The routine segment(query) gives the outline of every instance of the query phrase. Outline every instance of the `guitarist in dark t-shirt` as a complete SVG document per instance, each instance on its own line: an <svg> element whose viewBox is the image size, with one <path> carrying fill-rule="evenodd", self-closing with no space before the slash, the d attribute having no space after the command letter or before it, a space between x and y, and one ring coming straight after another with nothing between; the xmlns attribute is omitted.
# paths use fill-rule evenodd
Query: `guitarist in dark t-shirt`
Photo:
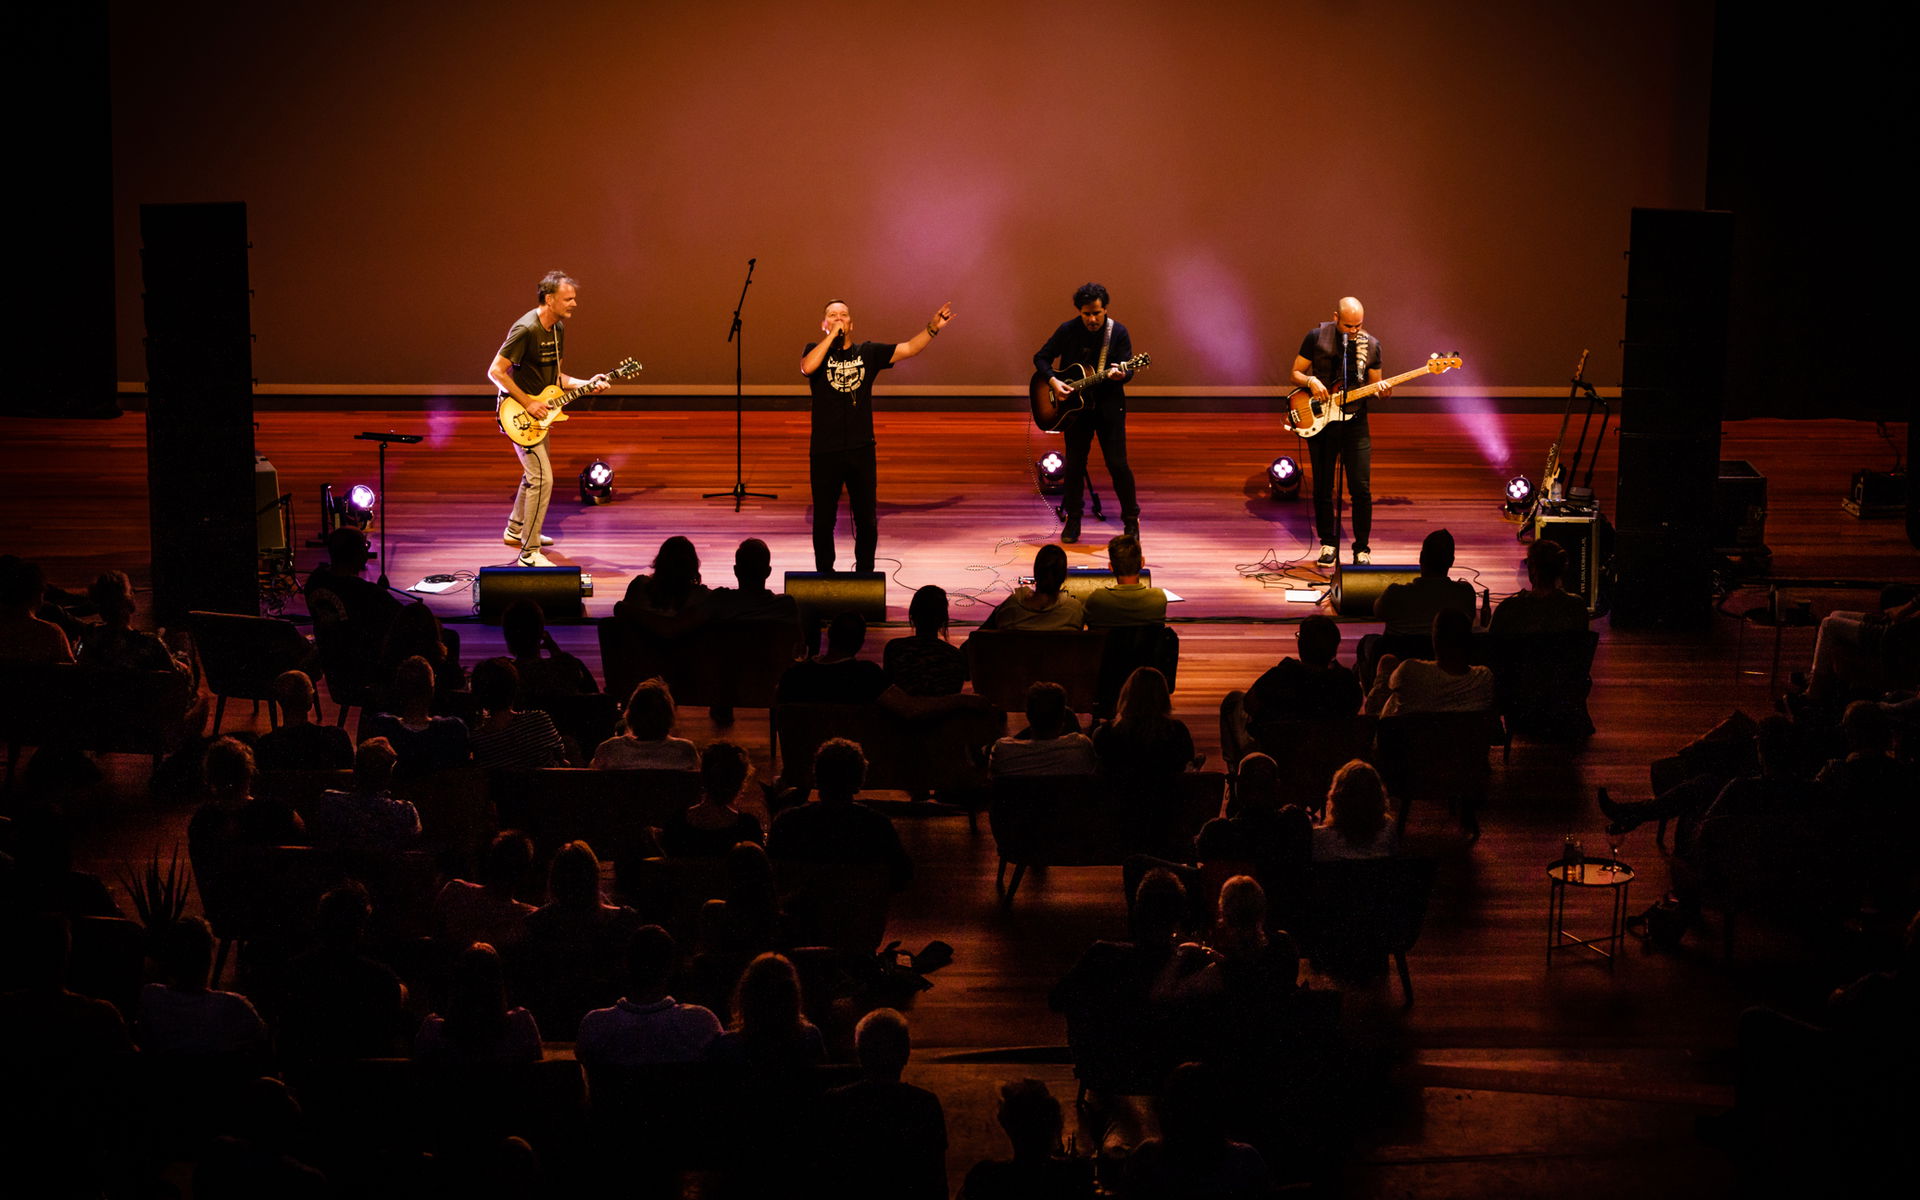
<svg viewBox="0 0 1920 1200"><path fill-rule="evenodd" d="M586 380L569 376L562 368L565 322L577 308L577 281L563 272L551 271L540 281L537 291L538 305L515 322L488 369L488 377L502 395L518 401L535 422L546 418L549 406L535 399L544 389L555 384L568 388L604 388L610 380L605 373ZM520 566L552 566L540 550L553 542L540 532L552 493L552 471L545 439L531 446L515 445L524 472L502 540L519 550Z"/></svg>
<svg viewBox="0 0 1920 1200"><path fill-rule="evenodd" d="M1341 409L1337 417L1308 442L1313 478L1316 526L1321 545L1317 565L1332 567L1338 561L1338 531L1335 515L1335 461L1343 467L1352 504L1353 553L1355 564L1370 562L1371 493L1370 488L1370 436L1364 403ZM1359 299L1346 297L1337 302L1336 321L1319 325L1305 336L1293 364L1292 378L1296 384L1311 391L1314 401L1327 403L1330 391L1380 383L1378 395L1385 398L1392 386L1382 381L1380 342L1364 327L1365 311Z"/></svg>
<svg viewBox="0 0 1920 1200"><path fill-rule="evenodd" d="M1062 373L1076 366L1094 370L1104 361L1106 381L1088 387L1085 407L1065 426L1066 456L1062 543L1075 543L1080 539L1081 513L1088 460L1096 435L1121 508L1124 534L1139 537L1139 514L1134 477L1128 461L1125 434L1125 384L1134 374L1120 366L1132 357L1131 339L1126 327L1105 314L1111 296L1103 285L1090 282L1077 289L1072 299L1079 316L1060 325L1034 356L1035 370L1050 377L1055 394L1064 401L1068 395L1067 381L1055 372L1055 358Z"/></svg>
<svg viewBox="0 0 1920 1200"><path fill-rule="evenodd" d="M816 571L833 571L835 562L834 531L842 489L847 493L855 530L855 571L872 572L877 545L877 467L872 417L872 387L879 372L924 351L953 316L951 304L942 304L923 329L901 343L857 342L852 338L853 322L847 302L835 299L826 304L821 325L825 339L806 346L800 368L811 389L811 425L809 455Z"/></svg>

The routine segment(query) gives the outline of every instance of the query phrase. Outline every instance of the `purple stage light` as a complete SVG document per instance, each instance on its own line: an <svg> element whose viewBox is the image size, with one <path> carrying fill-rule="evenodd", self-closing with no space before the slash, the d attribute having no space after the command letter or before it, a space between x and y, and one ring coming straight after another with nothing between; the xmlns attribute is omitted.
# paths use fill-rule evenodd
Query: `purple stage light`
<svg viewBox="0 0 1920 1200"><path fill-rule="evenodd" d="M1301 484L1302 474L1297 462L1289 456L1282 455L1274 459L1268 469L1267 476L1271 499L1286 500L1296 498Z"/></svg>

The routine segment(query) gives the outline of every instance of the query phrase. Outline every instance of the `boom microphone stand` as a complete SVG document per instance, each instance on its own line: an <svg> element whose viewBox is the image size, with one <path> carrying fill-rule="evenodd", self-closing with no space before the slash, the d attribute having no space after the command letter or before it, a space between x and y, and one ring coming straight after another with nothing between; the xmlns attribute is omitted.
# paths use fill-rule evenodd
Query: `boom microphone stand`
<svg viewBox="0 0 1920 1200"><path fill-rule="evenodd" d="M379 507L380 541L379 559L381 566L379 582L382 587L388 587L385 509L388 501L385 473L386 454L389 443L416 444L423 440L421 435L385 433L370 431L355 435L354 440L367 440L376 442L378 446L378 483L379 489L376 500Z"/></svg>
<svg viewBox="0 0 1920 1200"><path fill-rule="evenodd" d="M743 371L742 366L744 337L741 314L758 258L750 258L742 292L733 314L728 340L736 346L736 479L732 488L727 491L703 494L703 498L715 498L732 497L737 514L745 498L778 499L776 494L752 492L745 489L743 471Z"/></svg>

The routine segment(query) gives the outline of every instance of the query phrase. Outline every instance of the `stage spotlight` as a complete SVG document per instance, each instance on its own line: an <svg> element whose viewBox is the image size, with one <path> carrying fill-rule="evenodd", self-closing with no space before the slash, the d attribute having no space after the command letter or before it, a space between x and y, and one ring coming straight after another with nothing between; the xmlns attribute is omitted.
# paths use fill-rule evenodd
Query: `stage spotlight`
<svg viewBox="0 0 1920 1200"><path fill-rule="evenodd" d="M1297 497L1301 483L1301 473L1297 462L1289 456L1284 455L1273 460L1269 467L1267 474L1271 498L1275 500L1289 500Z"/></svg>
<svg viewBox="0 0 1920 1200"><path fill-rule="evenodd" d="M1523 475L1514 477L1506 483L1504 511L1509 517L1518 518L1524 515L1530 508L1534 497L1534 484L1530 479Z"/></svg>
<svg viewBox="0 0 1920 1200"><path fill-rule="evenodd" d="M593 506L610 502L614 473L610 465L601 460L595 460L579 473L579 488L582 501Z"/></svg>
<svg viewBox="0 0 1920 1200"><path fill-rule="evenodd" d="M1036 461L1034 469L1037 482L1043 495L1052 495L1059 494L1064 490L1065 480L1065 462L1063 457L1058 451L1049 451Z"/></svg>
<svg viewBox="0 0 1920 1200"><path fill-rule="evenodd" d="M365 530L371 523L376 500L374 489L364 484L355 484L344 497L337 494L331 484L322 484L320 490L321 537L341 526Z"/></svg>

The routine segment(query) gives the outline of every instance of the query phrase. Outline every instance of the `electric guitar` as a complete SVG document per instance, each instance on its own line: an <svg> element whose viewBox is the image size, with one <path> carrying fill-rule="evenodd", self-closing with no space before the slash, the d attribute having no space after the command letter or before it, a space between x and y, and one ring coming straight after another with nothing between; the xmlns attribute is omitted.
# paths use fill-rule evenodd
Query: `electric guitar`
<svg viewBox="0 0 1920 1200"><path fill-rule="evenodd" d="M1565 498L1555 492L1564 493L1564 482L1562 478L1565 467L1560 460L1560 450L1569 424L1573 400L1583 383L1584 369L1589 353L1589 349L1583 349L1572 380L1573 385L1563 417L1562 425L1549 451L1539 486L1534 493L1534 504L1536 508L1542 502Z"/></svg>
<svg viewBox="0 0 1920 1200"><path fill-rule="evenodd" d="M1345 407L1366 399L1385 387L1395 386L1424 374L1438 374L1463 366L1463 361L1457 353L1444 357L1435 353L1420 367L1396 376L1345 391L1330 390L1325 400L1316 399L1309 388L1297 387L1287 395L1285 423L1302 437L1311 437L1322 431L1328 424L1347 419L1341 412Z"/></svg>
<svg viewBox="0 0 1920 1200"><path fill-rule="evenodd" d="M547 415L537 421L528 414L525 406L511 396L502 397L498 402L497 418L500 430L521 447L532 447L547 438L551 424L569 419L564 407L574 400L601 389L586 384L569 390L554 384L543 389L534 399L549 406ZM607 373L609 383L633 377L644 368L629 356Z"/></svg>
<svg viewBox="0 0 1920 1200"><path fill-rule="evenodd" d="M1086 400L1080 391L1106 379L1106 371L1097 371L1083 364L1074 364L1081 377L1067 381L1068 394L1064 397L1057 396L1051 385L1052 376L1044 371L1035 375L1030 388L1030 404L1033 420L1040 430L1049 433L1061 432L1070 419L1085 408ZM1119 369L1130 373L1150 366L1150 356L1143 352L1123 362L1110 364L1106 370Z"/></svg>

